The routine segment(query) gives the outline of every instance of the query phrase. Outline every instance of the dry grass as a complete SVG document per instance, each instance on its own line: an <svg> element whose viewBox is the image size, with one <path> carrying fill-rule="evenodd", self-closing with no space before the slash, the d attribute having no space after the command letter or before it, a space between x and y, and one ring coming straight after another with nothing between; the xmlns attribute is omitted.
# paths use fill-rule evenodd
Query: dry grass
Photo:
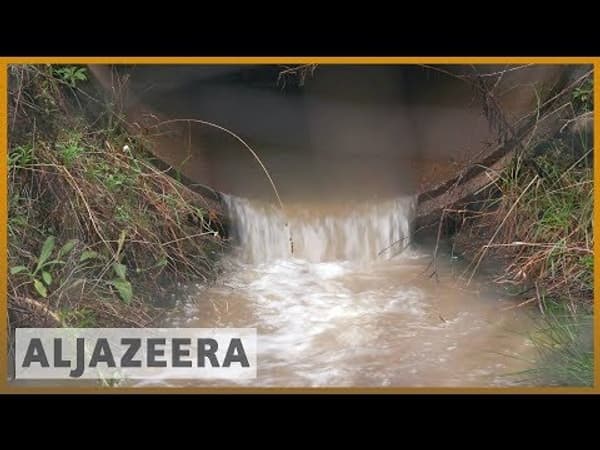
<svg viewBox="0 0 600 450"><path fill-rule="evenodd" d="M537 302L542 310L545 297L560 298L567 301L573 311L580 305L590 307L593 299L593 152L591 136L583 129L568 133L563 126L559 134L536 141L531 136L515 151L511 162L499 172L486 170L490 181L472 202L454 210L445 211L444 216L461 225L460 230L454 238L454 244L461 253L466 253L471 263L464 275L468 283L482 266L494 261L504 269L495 277L497 282L532 294L523 300L528 303ZM591 73L587 74L571 86L569 108L574 119L587 116L593 109L591 90Z"/></svg>
<svg viewBox="0 0 600 450"><path fill-rule="evenodd" d="M479 198L456 212L447 212L455 222L461 224L459 232L453 238L453 246L471 262L463 275L468 283L485 264L488 273L495 273L494 280L519 300L515 306L536 305L539 310L538 325L530 335L537 352L534 368L524 373L525 381L545 385L592 386L594 374L593 343L593 151L591 134L576 125L593 111L591 76L589 72L573 90L569 107L573 115L557 136L535 143L530 139L515 154L511 163L498 173L489 171L490 184L480 192Z"/></svg>
<svg viewBox="0 0 600 450"><path fill-rule="evenodd" d="M133 136L112 104L107 105L79 87L86 85L84 80L72 84L51 66L13 66L10 70L9 215L9 262L11 268L27 267L9 276L9 308L13 326L36 325L50 321L73 326L98 326L105 325L148 326L160 312L156 307L170 300L174 284L189 279L211 280L215 273L215 260L222 244L215 206L150 164L149 142L140 136ZM50 257L61 260L32 276L44 244L50 236L57 242ZM75 245L67 254L61 256L58 249L69 241ZM49 284L39 277L44 271L48 273ZM44 286L36 287L35 278Z"/></svg>
<svg viewBox="0 0 600 450"><path fill-rule="evenodd" d="M490 192L490 197L477 204L478 212L469 215L463 228L456 238L456 245L471 255L472 262L466 274L468 281L472 278L485 258L502 260L504 269L496 278L496 282L507 285L526 286L534 296L523 300L527 302L536 301L542 308L545 297L561 297L567 300L574 311L580 305L590 306L593 299L593 239L592 224L593 202L593 170L591 166L591 150L585 151L583 155L576 154L560 140L555 140L547 151L535 158L527 160L527 156L521 153L517 154L512 164L495 180Z"/></svg>

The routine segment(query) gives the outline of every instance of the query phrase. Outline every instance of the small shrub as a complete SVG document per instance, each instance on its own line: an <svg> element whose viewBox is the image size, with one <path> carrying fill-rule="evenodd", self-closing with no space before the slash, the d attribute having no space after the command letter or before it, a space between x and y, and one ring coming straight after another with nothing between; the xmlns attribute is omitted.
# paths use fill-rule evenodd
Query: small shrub
<svg viewBox="0 0 600 450"><path fill-rule="evenodd" d="M54 68L52 72L57 78L71 87L76 87L79 82L87 81L88 77L87 73L87 69L83 67L73 66L64 66L60 67Z"/></svg>

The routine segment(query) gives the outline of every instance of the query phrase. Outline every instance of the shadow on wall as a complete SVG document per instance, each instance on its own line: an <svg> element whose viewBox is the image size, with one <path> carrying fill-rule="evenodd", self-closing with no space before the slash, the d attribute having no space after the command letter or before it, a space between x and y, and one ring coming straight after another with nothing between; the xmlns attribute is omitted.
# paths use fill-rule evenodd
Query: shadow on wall
<svg viewBox="0 0 600 450"><path fill-rule="evenodd" d="M259 153L286 195L293 196L301 185L309 183L314 192L305 195L332 195L341 190L359 193L372 186L372 195L417 190L423 168L439 163L447 168L468 160L494 142L496 137L484 115L477 91L467 82L444 72L460 75L472 73L472 66L440 66L434 69L417 66L352 66L320 65L301 87L289 79L284 87L278 83L279 66L120 66L114 71L128 78L126 111L131 122L141 122L145 114L151 113L162 118L196 118L216 123L238 133ZM159 157L182 170L188 177L222 191L246 196L271 194L256 163L235 140L219 131L196 125L181 125L158 136L155 151ZM542 98L559 80L564 66L533 66L506 72L493 88L512 124L534 107L538 97ZM114 84L109 68L96 66L92 71L108 90ZM506 70L507 66L483 66L476 69L491 80L496 72Z"/></svg>

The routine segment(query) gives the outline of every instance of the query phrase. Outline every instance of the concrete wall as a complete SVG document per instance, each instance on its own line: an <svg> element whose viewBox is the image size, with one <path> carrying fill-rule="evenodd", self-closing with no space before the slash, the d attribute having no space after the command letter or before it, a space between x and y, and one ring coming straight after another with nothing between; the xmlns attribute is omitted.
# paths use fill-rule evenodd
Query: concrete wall
<svg viewBox="0 0 600 450"><path fill-rule="evenodd" d="M258 149L276 147L287 152L299 152L316 163L340 160L356 160L359 168L370 160L373 165L362 170L378 171L381 165L396 167L407 183L416 189L435 178L448 177L495 143L498 135L483 112L481 97L473 85L460 78L477 70L490 85L511 126L519 126L521 119L547 97L572 69L564 66L538 65L505 72L499 80L497 74L509 66L487 65L474 69L470 66L437 66L438 70L415 66L319 66L300 88L290 79L286 88L277 85L277 67L263 68L252 66L130 66L112 69L127 79L126 111L130 122L149 124L167 118L197 118L217 123L234 131ZM155 136L157 155L175 167L185 161L182 170L190 178L224 191L241 194L246 188L242 182L228 180L228 162L237 157L256 169L256 162L239 148L239 144L219 131L202 127L181 124L161 128L161 133ZM109 68L95 66L93 72L109 92L114 81ZM278 162L265 149L265 158L275 166Z"/></svg>

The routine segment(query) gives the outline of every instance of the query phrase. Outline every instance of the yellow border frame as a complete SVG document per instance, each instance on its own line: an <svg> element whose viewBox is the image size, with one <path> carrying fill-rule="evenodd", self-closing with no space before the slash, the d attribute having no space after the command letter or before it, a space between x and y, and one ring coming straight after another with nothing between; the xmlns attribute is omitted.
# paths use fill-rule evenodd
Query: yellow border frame
<svg viewBox="0 0 600 450"><path fill-rule="evenodd" d="M7 80L9 64L216 64L528 64L594 64L594 105L600 105L600 89L596 88L600 81L600 57L314 57L301 57L0 57L0 153L3 159L0 163L0 216L0 254L5 256L0 257L0 393L18 394L53 393L176 393L180 394L203 393L211 394L234 393L254 393L277 394L285 393L390 394L454 393L475 394L486 393L561 394L572 393L579 394L600 393L600 346L598 342L600 322L600 315L596 312L594 316L594 342L595 370L594 387L589 388L549 387L509 387L469 388L463 387L449 388L367 388L363 387L341 388L249 388L153 387L131 388L79 387L68 388L58 387L21 387L8 385L7 340L7 287L8 265L7 240L8 236L7 150L8 142L8 91ZM596 238L594 245L594 305L600 282L600 272L596 256L600 250L600 244ZM594 151L594 205L599 197L598 177L600 170L600 156ZM594 148L598 149L600 138L598 134L597 112L594 116ZM594 206L594 235L600 218L600 211Z"/></svg>

